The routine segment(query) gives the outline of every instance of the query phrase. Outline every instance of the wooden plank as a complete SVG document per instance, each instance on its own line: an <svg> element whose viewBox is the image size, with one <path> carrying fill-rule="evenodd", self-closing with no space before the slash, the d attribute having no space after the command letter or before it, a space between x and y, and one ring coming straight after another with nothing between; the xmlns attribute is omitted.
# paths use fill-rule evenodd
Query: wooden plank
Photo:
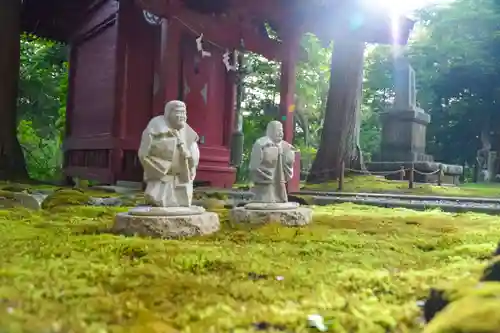
<svg viewBox="0 0 500 333"><path fill-rule="evenodd" d="M115 180L112 171L108 168L100 168L78 167L69 166L64 168L64 172L65 176L70 177L78 177L82 179L96 180L103 183L108 184L114 184Z"/></svg>
<svg viewBox="0 0 500 333"><path fill-rule="evenodd" d="M80 150L91 149L95 150L104 149L112 149L116 147L115 138L112 137L111 133L105 133L107 134L84 137L67 137L65 140L63 145L64 151L75 150Z"/></svg>

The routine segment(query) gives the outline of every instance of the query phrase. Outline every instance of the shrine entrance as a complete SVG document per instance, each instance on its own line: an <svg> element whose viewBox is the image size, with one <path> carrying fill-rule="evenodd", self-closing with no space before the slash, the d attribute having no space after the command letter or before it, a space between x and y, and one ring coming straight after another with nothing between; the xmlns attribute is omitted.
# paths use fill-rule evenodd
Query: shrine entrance
<svg viewBox="0 0 500 333"><path fill-rule="evenodd" d="M292 142L294 129L294 112L295 66L299 53L301 36L309 31L328 41L350 27L344 18L346 10L340 10L338 1L328 0L315 5L295 0L285 6L279 1L261 0L251 1L123 0L56 1L48 7L43 1L24 1L23 6L23 30L70 43L71 47L66 129L64 171L67 176L95 180L110 184L120 180L142 181L142 169L137 158L137 152L142 132L152 116L162 114L165 102L176 99L184 100L188 109L188 123L199 133L200 159L196 180L209 183L212 187L231 187L237 173L230 160L231 138L242 130L235 125L237 72L233 56L230 66L227 56L243 52L253 52L281 63L279 120L284 124L286 142ZM357 31L356 37L368 42L394 43L392 34L393 24L386 16L381 16ZM0 56L0 67L6 70L17 65L11 58L19 53L13 49L6 57ZM6 91L0 98L0 105L9 110L15 103L15 94ZM299 190L300 156L296 154L295 177L289 184L289 190ZM15 88L15 72L9 71L5 77L8 87ZM266 28L269 24L278 36L268 35ZM402 30L406 41L409 31L405 24ZM199 49L196 42L203 38L203 50ZM3 118L11 122L16 119L10 114ZM3 139L4 146L12 146L7 139ZM352 12L362 10L353 5Z"/></svg>
<svg viewBox="0 0 500 333"><path fill-rule="evenodd" d="M217 50L210 48L210 56L204 56L198 51L194 42L195 36L183 35L181 44L181 48L179 84L180 99L186 103L188 110L188 123L200 136L200 145L224 145L223 135L224 131L223 125L223 114L219 111L223 109L224 91L219 87L223 86L225 73L223 68L219 66L220 61L218 57L215 60Z"/></svg>
<svg viewBox="0 0 500 333"><path fill-rule="evenodd" d="M234 109L232 105L233 96L226 94L227 87L232 85L228 74L222 61L223 54L222 50L210 44L203 46L204 52L198 50L196 40L198 36L193 34L189 29L175 21L170 24L177 24L180 36L177 80L178 98L186 103L188 114L188 124L199 134L200 160L196 180L203 183L207 183L215 187L231 187L235 180L235 169L229 165L230 142ZM173 87L166 87L167 90Z"/></svg>

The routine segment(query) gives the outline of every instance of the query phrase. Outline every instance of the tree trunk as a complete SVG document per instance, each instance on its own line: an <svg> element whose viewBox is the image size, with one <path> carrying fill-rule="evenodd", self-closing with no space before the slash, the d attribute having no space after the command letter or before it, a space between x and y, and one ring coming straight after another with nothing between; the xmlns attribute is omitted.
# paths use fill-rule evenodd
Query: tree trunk
<svg viewBox="0 0 500 333"><path fill-rule="evenodd" d="M363 75L364 53L365 46L364 42L345 39L334 41L334 50L332 56L330 74L330 82L325 114L325 119L319 148L308 177L308 182L315 183L338 179L341 163L345 162L345 167L360 170L364 169L359 141L359 134L360 128Z"/></svg>
<svg viewBox="0 0 500 333"><path fill-rule="evenodd" d="M0 0L0 44L2 49L0 52L0 159L0 179L13 180L26 180L28 177L24 156L17 137L17 98L19 74L20 48L20 24L21 0Z"/></svg>

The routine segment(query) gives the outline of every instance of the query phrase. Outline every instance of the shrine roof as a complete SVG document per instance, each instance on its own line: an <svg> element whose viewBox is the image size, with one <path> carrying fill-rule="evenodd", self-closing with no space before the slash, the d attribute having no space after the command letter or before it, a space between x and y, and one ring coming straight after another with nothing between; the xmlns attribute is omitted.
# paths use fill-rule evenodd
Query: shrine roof
<svg viewBox="0 0 500 333"><path fill-rule="evenodd" d="M231 16L243 20L268 23L280 34L280 29L287 30L299 25L301 32L311 32L323 40L332 40L347 35L351 38L358 38L366 42L389 44L406 44L415 22L406 17L395 18L390 16L387 10L371 5L369 0L245 0L134 0L139 6L159 16L168 17L170 13L179 8L187 8L213 17L222 16L226 17Z"/></svg>
<svg viewBox="0 0 500 333"><path fill-rule="evenodd" d="M141 7L159 16L168 16L169 8L180 5L190 7L195 7L204 14L219 15L232 15L271 25L280 35L280 30L286 30L294 26L300 26L301 31L313 33L322 40L328 41L347 35L351 38L355 37L367 42L390 44L406 44L414 22L406 17L401 17L397 20L396 24L386 11L378 10L366 6L369 0L133 0ZM40 36L62 41L68 41L69 35L74 29L77 22L81 22L81 14L93 6L103 2L103 0L23 0L22 18L23 30ZM396 26L399 35L393 35Z"/></svg>
<svg viewBox="0 0 500 333"><path fill-rule="evenodd" d="M82 13L85 13L87 9L100 2L97 0L23 0L21 12L21 22L23 31L42 37L64 42L68 42L69 36L76 26L82 20Z"/></svg>

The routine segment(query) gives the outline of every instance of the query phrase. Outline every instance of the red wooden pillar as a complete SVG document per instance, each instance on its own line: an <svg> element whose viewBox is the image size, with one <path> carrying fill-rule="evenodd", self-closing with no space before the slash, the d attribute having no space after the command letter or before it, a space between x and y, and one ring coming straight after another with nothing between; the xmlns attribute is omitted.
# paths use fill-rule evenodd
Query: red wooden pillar
<svg viewBox="0 0 500 333"><path fill-rule="evenodd" d="M162 69L162 74L164 82L163 89L164 89L163 96L165 102L179 99L181 91L180 90L180 75L182 72L182 65L180 62L182 35L182 28L177 20L173 19L169 19L168 30L168 34L166 42L166 48L162 61L164 65Z"/></svg>
<svg viewBox="0 0 500 333"><path fill-rule="evenodd" d="M163 113L164 111L165 99L167 66L168 60L167 56L169 31L169 26L170 20L163 18L157 44L158 49L155 49L154 81L153 102L153 115L155 116Z"/></svg>
<svg viewBox="0 0 500 333"><path fill-rule="evenodd" d="M231 141L232 135L235 130L235 124L236 102L236 73L230 70L226 75L225 88L226 94L224 118L224 134L223 145L229 148L231 147Z"/></svg>
<svg viewBox="0 0 500 333"><path fill-rule="evenodd" d="M128 105L127 101L130 70L128 63L128 44L127 39L130 29L130 22L133 9L133 1L125 1L120 4L118 20L118 38L116 52L116 61L118 70L116 74L117 78L116 92L115 96L116 100L116 104L113 118L112 133L114 140L113 148L110 155L110 167L114 178L110 182L114 184L118 179L122 172L122 162L124 155L123 150L120 143L125 139L126 117Z"/></svg>
<svg viewBox="0 0 500 333"><path fill-rule="evenodd" d="M290 143L293 143L294 129L294 116L295 106L294 102L296 79L296 66L299 52L301 35L296 29L288 29L289 33L283 37L284 51L281 67L280 90L280 119L283 124L284 130L284 140ZM294 167L294 175L292 179L288 184L288 191L291 192L298 191L300 187L300 155L298 152L296 155Z"/></svg>
<svg viewBox="0 0 500 333"><path fill-rule="evenodd" d="M28 176L25 166L23 154L22 150L16 135L16 108L19 76L20 54L21 1L17 0L0 0L0 98L0 177L4 179L15 178L26 179Z"/></svg>

